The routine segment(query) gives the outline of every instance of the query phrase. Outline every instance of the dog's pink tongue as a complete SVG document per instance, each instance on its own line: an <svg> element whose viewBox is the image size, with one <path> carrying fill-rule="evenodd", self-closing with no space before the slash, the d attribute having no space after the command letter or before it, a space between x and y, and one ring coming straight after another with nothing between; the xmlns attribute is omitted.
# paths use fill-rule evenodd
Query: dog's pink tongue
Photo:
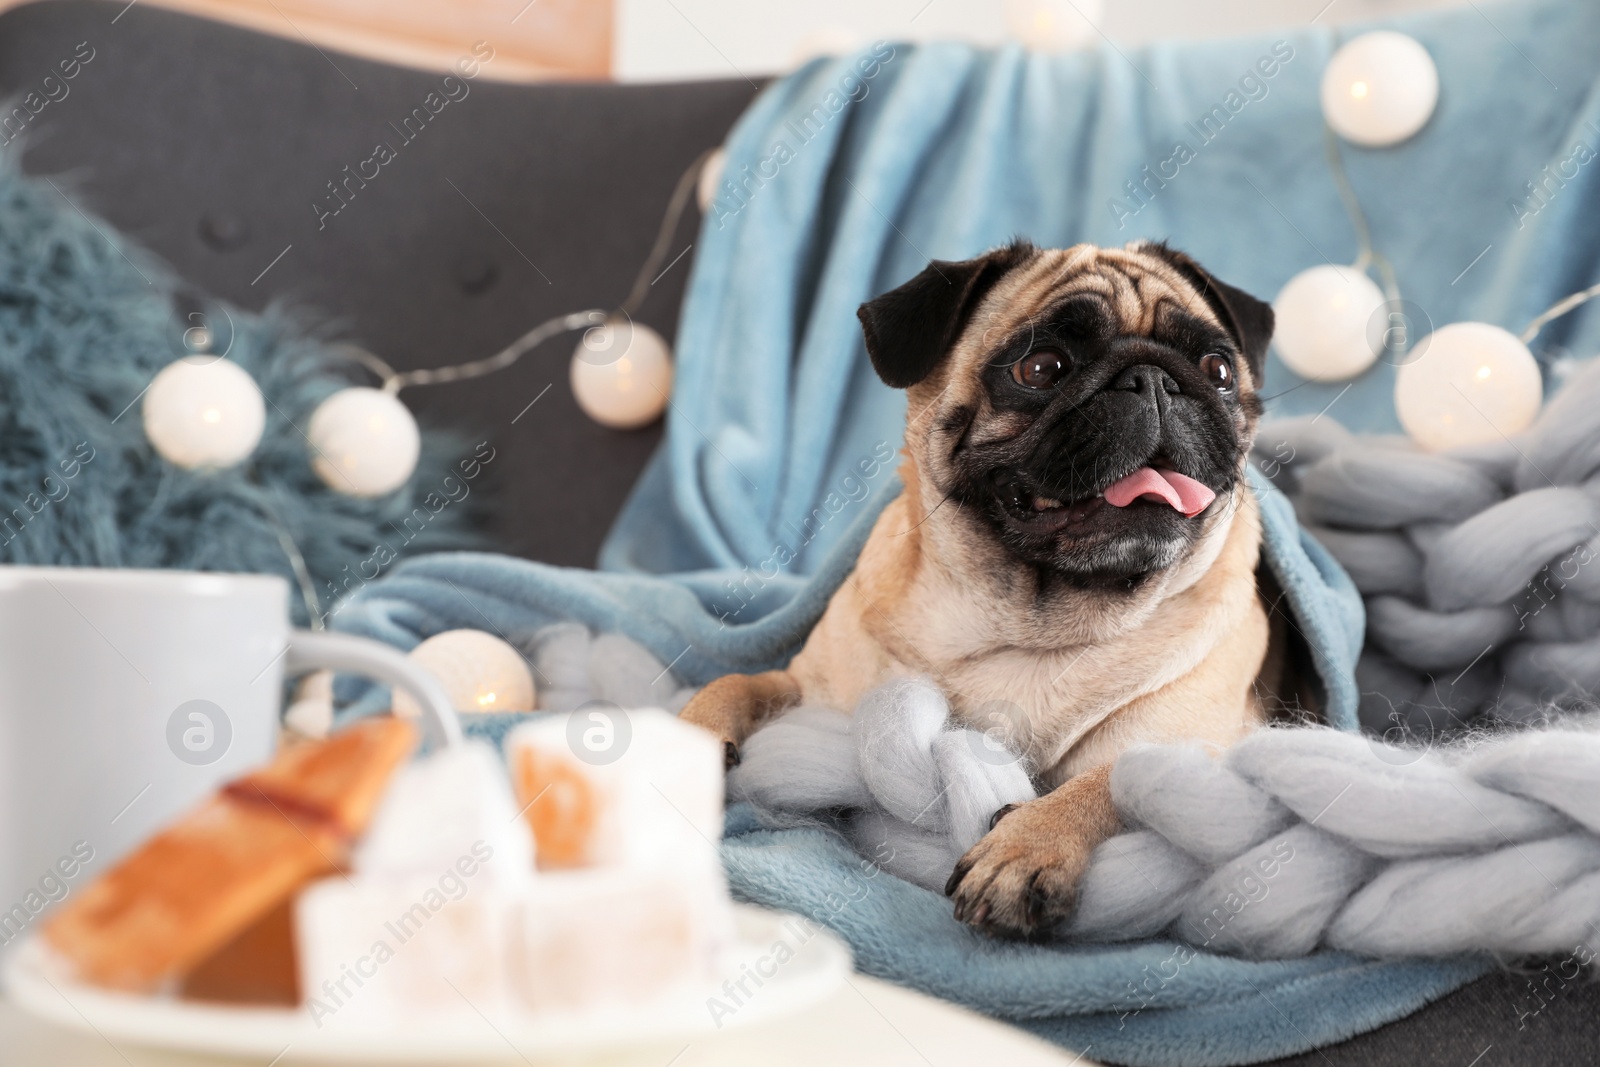
<svg viewBox="0 0 1600 1067"><path fill-rule="evenodd" d="M1188 517L1192 517L1203 511L1215 498L1215 493L1201 482L1174 471L1144 467L1107 487L1103 494L1106 501L1116 507L1126 507L1137 499L1151 497L1161 500Z"/></svg>

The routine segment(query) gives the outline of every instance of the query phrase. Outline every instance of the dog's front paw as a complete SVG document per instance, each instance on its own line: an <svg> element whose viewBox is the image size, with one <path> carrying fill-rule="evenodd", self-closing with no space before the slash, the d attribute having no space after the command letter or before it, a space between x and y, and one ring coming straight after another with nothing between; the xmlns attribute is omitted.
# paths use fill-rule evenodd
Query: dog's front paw
<svg viewBox="0 0 1600 1067"><path fill-rule="evenodd" d="M735 732L726 721L726 716L717 714L717 709L713 706L709 708L703 703L699 704L692 702L680 714L680 720L699 727L714 735L722 746L724 770L730 770L741 762L740 745L734 736Z"/></svg>
<svg viewBox="0 0 1600 1067"><path fill-rule="evenodd" d="M1097 842L1070 832L1063 833L1059 818L1046 804L1035 801L999 811L992 829L960 859L946 886L946 895L954 898L956 919L997 937L1029 938L1045 934L1070 915L1076 900L1077 886Z"/></svg>
<svg viewBox="0 0 1600 1067"><path fill-rule="evenodd" d="M798 703L801 692L792 677L783 671L770 671L757 675L726 675L707 684L695 694L679 714L679 720L706 729L721 742L725 770L730 770L740 763L740 746L761 724L778 711Z"/></svg>

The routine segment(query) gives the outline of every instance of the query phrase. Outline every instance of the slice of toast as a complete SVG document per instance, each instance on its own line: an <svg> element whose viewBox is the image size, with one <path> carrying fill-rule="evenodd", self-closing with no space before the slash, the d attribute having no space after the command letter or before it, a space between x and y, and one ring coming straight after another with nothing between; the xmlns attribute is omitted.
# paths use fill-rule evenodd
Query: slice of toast
<svg viewBox="0 0 1600 1067"><path fill-rule="evenodd" d="M185 999L231 1004L294 1006L300 1002L294 920L294 900L286 899L216 952L183 975L180 995Z"/></svg>
<svg viewBox="0 0 1600 1067"><path fill-rule="evenodd" d="M390 775L416 744L416 732L407 722L387 716L365 719L326 740L285 748L268 767L234 782L143 845L52 916L43 931L48 942L71 961L88 982L132 991L153 992L174 981L224 946L312 880L344 866L351 840L363 830Z"/></svg>
<svg viewBox="0 0 1600 1067"><path fill-rule="evenodd" d="M96 984L137 991L154 989L204 959L308 881L335 869L343 859L345 844L323 827L286 818L269 807L215 796L152 839L61 910L45 928L50 943L77 964L81 976Z"/></svg>
<svg viewBox="0 0 1600 1067"><path fill-rule="evenodd" d="M325 821L349 839L362 834L389 780L390 773L413 751L417 740L416 731L407 721L391 716L380 716L362 720L319 742L295 745L282 750L270 764L227 785L223 792L247 800L264 800L293 815L307 815L316 820Z"/></svg>

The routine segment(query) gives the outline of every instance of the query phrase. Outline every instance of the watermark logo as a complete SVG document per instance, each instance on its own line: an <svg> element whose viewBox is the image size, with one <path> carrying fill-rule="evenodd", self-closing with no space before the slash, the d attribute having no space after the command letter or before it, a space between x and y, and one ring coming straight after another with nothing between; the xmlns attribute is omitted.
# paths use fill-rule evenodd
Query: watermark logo
<svg viewBox="0 0 1600 1067"><path fill-rule="evenodd" d="M631 721L627 713L617 704L603 700L591 700L578 708L568 719L566 732L569 749L579 760L592 766L607 766L622 758L631 744Z"/></svg>
<svg viewBox="0 0 1600 1067"><path fill-rule="evenodd" d="M778 177L784 167L793 161L806 145L823 134L834 118L869 96L871 80L896 56L894 46L879 40L866 52L856 58L831 87L807 109L794 111L783 125L783 133L772 140L767 152L754 165L744 164L738 173L724 173L714 201L707 207L719 230L743 211L759 192Z"/></svg>
<svg viewBox="0 0 1600 1067"><path fill-rule="evenodd" d="M1248 908L1265 900L1270 893L1271 883L1296 856L1294 847L1287 837L1281 837L1266 851L1257 853L1253 862L1234 872L1234 876L1225 884L1211 887L1216 893L1217 904L1206 914L1183 918L1185 943L1176 941L1167 958L1153 967L1144 966L1142 982L1127 981L1125 999L1138 1001L1137 1005L1119 1014L1119 1030L1125 1028L1128 1019L1139 1015L1156 1000L1188 964L1192 962L1226 930L1235 918Z"/></svg>
<svg viewBox="0 0 1600 1067"><path fill-rule="evenodd" d="M631 316L624 310L618 310L609 320L596 313L597 323L585 329L581 337L581 343L575 354L577 358L592 366L609 366L626 356L631 349L634 338L634 324Z"/></svg>
<svg viewBox="0 0 1600 1067"><path fill-rule="evenodd" d="M322 615L324 624L337 615L356 593L381 575L400 558L400 551L425 533L432 519L452 505L462 503L471 493L471 484L497 456L497 451L487 441L478 443L473 455L458 461L459 476L453 473L444 476L436 489L417 490L413 498L419 500L409 514L386 520L397 536L393 541L379 540L368 555L353 565L347 563L331 578L323 577L324 594L332 605Z"/></svg>
<svg viewBox="0 0 1600 1067"><path fill-rule="evenodd" d="M1557 601L1559 595L1595 558L1594 541L1579 544L1564 557L1546 564L1529 579L1521 593L1509 604L1517 618L1519 631L1525 630L1532 620Z"/></svg>
<svg viewBox="0 0 1600 1067"><path fill-rule="evenodd" d="M1518 997L1515 1007L1519 1031L1527 1029L1529 1020L1535 1018L1569 989L1586 983L1586 973L1594 962L1595 953L1588 943L1580 942L1568 955L1556 962L1544 961L1534 970L1524 975L1526 994ZM1589 932L1594 933L1594 926L1590 923Z"/></svg>
<svg viewBox="0 0 1600 1067"><path fill-rule="evenodd" d="M179 705L169 717L166 728L166 736L169 749L180 760L191 765L204 766L215 762L226 754L232 739L231 720L220 706L208 700L194 699Z"/></svg>
<svg viewBox="0 0 1600 1067"><path fill-rule="evenodd" d="M8 144L27 131L40 113L53 103L59 104L66 99L71 90L70 84L97 55L96 50L86 40L76 45L71 56L59 60L51 72L13 101L9 112L0 115L0 145Z"/></svg>
<svg viewBox="0 0 1600 1067"><path fill-rule="evenodd" d="M872 849L872 858L862 857L846 879L847 887L828 891L821 903L813 906L811 915L791 915L783 922L780 935L766 951L752 960L746 960L721 986L721 996L713 995L706 999L707 1011L716 1029L721 1030L726 1022L757 996L767 980L773 979L786 964L794 959L819 930L837 923L840 915L872 894L871 882L894 858L895 850L884 841ZM864 847L863 842L857 842L858 851Z"/></svg>
<svg viewBox="0 0 1600 1067"><path fill-rule="evenodd" d="M326 195L320 194L311 204L319 231L324 230L329 219L342 213L366 187L400 156L402 150L417 139L451 103L461 103L470 95L472 80L480 74L481 67L494 59L497 51L487 42L479 40L471 46L471 54L460 57L452 68L422 100L396 122L392 120L387 124L395 137L377 141L370 155L352 165L346 164L335 178L325 181Z"/></svg>
<svg viewBox="0 0 1600 1067"><path fill-rule="evenodd" d="M438 958L439 934L443 933L445 942L459 938L458 929L447 920L442 932L430 919L463 901L469 893L471 879L494 858L494 848L480 838L404 909L382 923L381 931L366 953L339 965L337 972L330 969L318 987L314 977L308 983L304 1005L318 1029L356 997L367 982L377 978L381 970L408 942L425 934L423 954Z"/></svg>
<svg viewBox="0 0 1600 1067"><path fill-rule="evenodd" d="M65 500L71 492L71 482L96 457L96 451L86 440L75 445L72 455L62 457L57 463L57 472L48 473L42 478L38 492L28 492L24 498L13 506L0 501L0 547L17 539L26 529L29 523L40 515L47 507Z"/></svg>
<svg viewBox="0 0 1600 1067"><path fill-rule="evenodd" d="M1405 767L1414 765L1425 759L1433 749L1438 729L1429 708L1413 703L1404 710L1395 707L1386 717L1389 723L1378 737L1364 731L1362 736L1379 762L1394 767ZM1449 721L1448 712L1441 705L1439 709L1443 721Z"/></svg>
<svg viewBox="0 0 1600 1067"><path fill-rule="evenodd" d="M1520 196L1508 199L1508 206L1519 230L1524 229L1529 219L1538 215L1556 199L1569 183L1578 178L1581 169L1596 158L1597 152L1582 140L1574 142L1568 154L1553 164L1545 166L1535 179L1524 183ZM1586 124L1598 134L1600 130L1592 121Z"/></svg>
<svg viewBox="0 0 1600 1067"><path fill-rule="evenodd" d="M168 326L169 345L178 357L185 358L198 365L206 365L229 356L235 337L236 329L230 313L226 307L202 295L183 293L175 302L175 313Z"/></svg>
<svg viewBox="0 0 1600 1067"><path fill-rule="evenodd" d="M1414 361L1417 357L1414 347L1416 343L1433 332L1435 324L1427 312L1416 302L1406 299L1388 300L1372 314L1366 326L1366 340L1382 361L1393 366L1403 366Z"/></svg>
<svg viewBox="0 0 1600 1067"><path fill-rule="evenodd" d="M1024 725L1027 719L1020 706L1009 701L995 700L978 705L966 717L969 728L963 732L972 755L980 763L991 766L1004 766L1019 763L1024 745Z"/></svg>
<svg viewBox="0 0 1600 1067"><path fill-rule="evenodd" d="M44 871L33 886L28 888L22 899L11 904L9 908L0 912L0 945L6 945L21 936L34 921L52 904L58 903L69 895L72 881L95 856L95 849L86 841L80 840L71 846L70 852L59 857L55 864Z"/></svg>
<svg viewBox="0 0 1600 1067"><path fill-rule="evenodd" d="M1174 140L1172 152L1155 163L1142 166L1136 179L1127 179L1123 185L1124 197L1110 197L1106 205L1119 230L1125 228L1128 220L1140 214L1168 184L1181 176L1182 168L1193 162L1205 148L1222 134L1232 119L1252 103L1265 100L1270 92L1269 82L1297 56L1294 47L1284 39L1273 43L1269 53L1261 55L1255 64L1245 70L1220 101L1183 127L1184 136Z"/></svg>
<svg viewBox="0 0 1600 1067"><path fill-rule="evenodd" d="M809 514L798 523L787 519L778 530L787 540L776 542L771 554L753 567L747 564L740 575L723 583L723 588L737 604L727 610L718 611L719 629L725 628L751 604L763 590L797 559L802 551L849 506L866 500L871 492L871 483L883 472L890 471L896 448L887 441L876 441L870 454L860 458L821 499Z"/></svg>
<svg viewBox="0 0 1600 1067"><path fill-rule="evenodd" d="M1271 455L1267 454L1265 441L1258 441L1252 450L1254 460L1259 470L1270 480L1276 480L1279 474L1292 465L1297 457L1297 450L1290 441L1281 439L1271 447Z"/></svg>

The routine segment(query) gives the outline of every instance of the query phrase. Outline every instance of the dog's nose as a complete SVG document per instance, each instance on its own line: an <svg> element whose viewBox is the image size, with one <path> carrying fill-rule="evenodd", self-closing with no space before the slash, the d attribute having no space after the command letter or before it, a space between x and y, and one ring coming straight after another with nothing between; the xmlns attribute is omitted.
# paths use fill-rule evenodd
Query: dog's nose
<svg viewBox="0 0 1600 1067"><path fill-rule="evenodd" d="M1124 369L1109 385L1108 389L1139 393L1155 399L1162 392L1171 395L1181 392L1178 383L1162 368L1148 364L1134 364Z"/></svg>

